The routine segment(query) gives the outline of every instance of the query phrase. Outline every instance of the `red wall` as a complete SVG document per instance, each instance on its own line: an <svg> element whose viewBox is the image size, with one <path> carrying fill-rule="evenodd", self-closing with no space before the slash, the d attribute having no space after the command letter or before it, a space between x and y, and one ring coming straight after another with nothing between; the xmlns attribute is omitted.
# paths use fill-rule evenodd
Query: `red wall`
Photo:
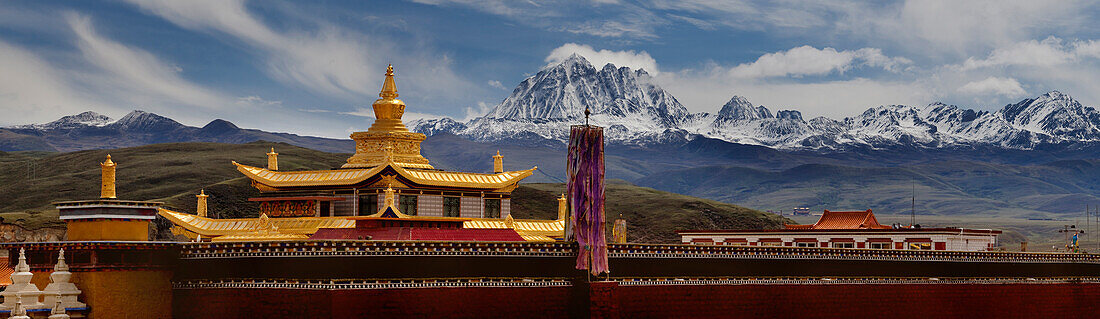
<svg viewBox="0 0 1100 319"><path fill-rule="evenodd" d="M615 292L615 299L624 318L715 317L759 318L1053 318L1090 318L1100 311L1100 284L830 284L826 285L740 285L619 287Z"/></svg>
<svg viewBox="0 0 1100 319"><path fill-rule="evenodd" d="M176 289L173 302L175 318L419 318L425 317L446 318L567 318L566 308L568 304L569 287L553 287L549 288L430 288L396 289L321 290L307 289Z"/></svg>
<svg viewBox="0 0 1100 319"><path fill-rule="evenodd" d="M1100 284L857 284L787 285L615 286L593 285L591 293L593 315L614 318L698 318L721 317L754 318L1084 318L1100 313ZM173 303L176 318L258 318L281 317L341 318L367 317L378 318L440 317L453 318L567 318L570 295L579 289L568 287L548 288L435 288L335 290L283 289L177 289Z"/></svg>

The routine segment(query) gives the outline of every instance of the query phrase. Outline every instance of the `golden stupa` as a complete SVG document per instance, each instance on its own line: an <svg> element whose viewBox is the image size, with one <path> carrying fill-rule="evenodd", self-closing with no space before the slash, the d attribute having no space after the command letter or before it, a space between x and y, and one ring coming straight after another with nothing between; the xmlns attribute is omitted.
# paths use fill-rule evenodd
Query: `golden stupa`
<svg viewBox="0 0 1100 319"><path fill-rule="evenodd" d="M391 64L387 69L386 75L379 97L372 105L376 119L372 126L366 132L355 132L349 137L356 142L355 154L349 158L342 168L356 168L375 167L384 164L388 150L392 150L392 161L403 167L429 169L433 168L427 159L420 154L420 145L427 137L423 134L409 131L403 123L402 118L406 107L404 102L398 99L398 95L394 78L393 68Z"/></svg>

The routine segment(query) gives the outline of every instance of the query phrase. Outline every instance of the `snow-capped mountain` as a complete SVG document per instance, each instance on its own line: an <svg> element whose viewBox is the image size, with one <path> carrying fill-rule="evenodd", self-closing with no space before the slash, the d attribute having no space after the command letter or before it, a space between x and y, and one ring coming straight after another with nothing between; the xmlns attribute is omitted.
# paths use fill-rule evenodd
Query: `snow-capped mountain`
<svg viewBox="0 0 1100 319"><path fill-rule="evenodd" d="M89 126L98 127L104 126L113 122L110 117L91 111L87 111L80 114L65 116L55 121L49 123L24 125L13 126L12 128L27 129L70 129Z"/></svg>
<svg viewBox="0 0 1100 319"><path fill-rule="evenodd" d="M1057 91L1008 105L996 112L976 111L938 103L922 106L888 105L873 107L858 115L838 120L820 117L805 121L797 110L780 110L773 114L766 106L753 105L746 97L734 96L715 114L691 113L669 93L656 84L647 72L609 64L597 69L581 56L575 54L560 63L546 68L521 82L512 94L485 115L464 123L448 118L415 121L408 124L412 129L425 134L452 133L476 140L506 140L545 139L563 141L568 139L569 125L583 123L585 106L592 112L590 123L606 127L608 139L613 143L641 145L703 136L743 144L761 145L781 149L839 149L852 146L879 148L896 146L931 148L973 145L990 145L1015 149L1031 149L1044 144L1100 143L1100 113Z"/></svg>
<svg viewBox="0 0 1100 319"><path fill-rule="evenodd" d="M544 69L520 83L511 95L485 115L466 123L464 128L454 132L468 136L476 136L480 139L509 139L522 138L531 134L546 139L561 140L568 139L569 125L583 123L585 107L591 112L590 123L608 128L606 134L610 140L627 143L659 139L669 130L678 130L682 124L692 119L691 113L671 95L653 82L651 76L643 70L634 70L609 64L597 69L581 56L575 54L560 63ZM447 120L415 122L414 129L427 133Z"/></svg>

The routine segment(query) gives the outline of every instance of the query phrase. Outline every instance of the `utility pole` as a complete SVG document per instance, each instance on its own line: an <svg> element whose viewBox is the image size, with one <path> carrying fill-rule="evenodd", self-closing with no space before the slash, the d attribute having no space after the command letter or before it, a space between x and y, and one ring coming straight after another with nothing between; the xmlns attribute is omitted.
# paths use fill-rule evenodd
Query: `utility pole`
<svg viewBox="0 0 1100 319"><path fill-rule="evenodd" d="M1086 232L1076 229L1076 225L1064 225L1063 229L1057 232L1064 233L1064 245L1066 248L1067 252L1070 252L1069 239L1069 233L1082 234ZM1080 246L1080 238L1078 238L1078 246Z"/></svg>
<svg viewBox="0 0 1100 319"><path fill-rule="evenodd" d="M913 184L912 187L912 192L911 213L911 219L910 228L912 228L915 223L915 184Z"/></svg>

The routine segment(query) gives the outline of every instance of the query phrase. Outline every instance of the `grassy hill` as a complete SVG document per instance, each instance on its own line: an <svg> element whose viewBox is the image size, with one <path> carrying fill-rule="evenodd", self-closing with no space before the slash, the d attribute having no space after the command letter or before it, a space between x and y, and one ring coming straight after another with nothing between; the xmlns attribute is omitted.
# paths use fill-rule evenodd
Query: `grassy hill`
<svg viewBox="0 0 1100 319"><path fill-rule="evenodd" d="M794 222L776 215L725 203L641 187L619 180L609 180L606 187L607 204L605 208L607 226L620 216L628 221L628 242L678 242L679 238L675 233L676 230L691 229L737 229L778 228L784 223ZM560 183L536 183L522 185L513 194L513 215L517 218L528 218L551 219L557 216L557 199L565 190L565 185Z"/></svg>
<svg viewBox="0 0 1100 319"><path fill-rule="evenodd" d="M244 144L193 143L174 143L108 150L92 150L67 153L17 152L0 153L0 217L5 223L18 225L29 229L54 228L62 226L50 202L98 198L100 173L99 165L108 153L118 165L117 178L119 199L164 201L168 207L185 211L194 211L196 193L203 188L209 196L210 214L222 218L255 216L259 207L246 199L258 194L231 164L231 160L258 166L266 164L266 154L272 146L279 152L280 170L330 169L343 164L349 154L327 153L281 143L256 142ZM674 230L694 228L740 228L779 227L786 219L774 215L719 202L653 190L618 181L608 184L608 217L611 221L621 212L630 224L629 239L650 242L672 242L676 240ZM513 212L517 218L556 218L557 194L564 190L563 184L522 184L514 193ZM469 162L475 159L454 158L428 153L429 157L438 168L453 169L451 163ZM488 170L489 158L486 154L485 169L480 171ZM160 222L159 229L164 230L167 225Z"/></svg>

